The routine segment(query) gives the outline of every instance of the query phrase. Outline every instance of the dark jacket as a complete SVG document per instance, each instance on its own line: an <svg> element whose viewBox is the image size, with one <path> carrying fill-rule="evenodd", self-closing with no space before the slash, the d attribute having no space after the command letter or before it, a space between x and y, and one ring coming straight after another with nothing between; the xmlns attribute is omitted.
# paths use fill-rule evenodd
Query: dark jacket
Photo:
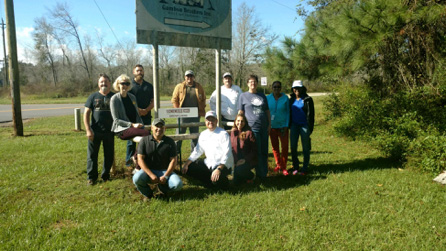
<svg viewBox="0 0 446 251"><path fill-rule="evenodd" d="M314 127L314 103L312 98L306 94L302 97L304 104L303 110L306 115L307 120L310 133L310 135L313 131ZM292 94L290 100L290 112L291 110L291 106L292 106L296 99L296 95ZM291 115L292 117L292 112L291 112L290 113L290 125L291 127L292 120Z"/></svg>

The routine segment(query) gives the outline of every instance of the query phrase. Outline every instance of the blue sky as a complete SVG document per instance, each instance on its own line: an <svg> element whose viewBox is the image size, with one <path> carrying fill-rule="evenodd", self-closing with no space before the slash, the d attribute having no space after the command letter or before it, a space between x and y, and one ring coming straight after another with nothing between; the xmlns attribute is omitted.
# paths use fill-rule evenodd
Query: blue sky
<svg viewBox="0 0 446 251"><path fill-rule="evenodd" d="M269 26L273 32L281 38L284 36L291 36L299 39L298 31L303 29L303 20L295 13L295 6L300 0L258 0L254 1L238 0L232 0L232 5L233 21L236 17L236 12L241 3L245 2L250 6L255 6L255 12L264 25ZM24 48L32 49L32 39L31 35L34 27L34 19L40 17L47 15L47 8L53 8L57 1L53 0L15 0L14 3L16 27L19 55L20 60L28 61ZM132 39L136 41L136 35L135 0L96 0L96 1L119 40L126 39ZM106 43L115 44L116 40L107 24L96 5L94 0L67 0L66 2L70 6L72 15L78 22L81 34L90 34L93 39L98 29L105 36ZM4 0L1 0L0 13L0 17L5 19ZM3 50L0 50L0 57L3 58Z"/></svg>

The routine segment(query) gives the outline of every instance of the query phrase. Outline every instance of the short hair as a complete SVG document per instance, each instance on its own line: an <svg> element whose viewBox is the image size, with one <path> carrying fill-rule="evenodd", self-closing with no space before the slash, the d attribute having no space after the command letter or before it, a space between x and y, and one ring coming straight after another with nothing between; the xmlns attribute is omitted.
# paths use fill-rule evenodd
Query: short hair
<svg viewBox="0 0 446 251"><path fill-rule="evenodd" d="M281 88L282 84L280 81L274 81L272 84L273 87L275 84L279 84Z"/></svg>
<svg viewBox="0 0 446 251"><path fill-rule="evenodd" d="M252 79L257 83L258 83L258 76L256 75L251 74L248 79L248 81Z"/></svg>
<svg viewBox="0 0 446 251"><path fill-rule="evenodd" d="M122 82L129 82L130 84L130 85L127 91L130 91L132 88L132 86L129 76L126 75L126 74L122 74L114 81L113 85L113 89L117 92L121 91L120 90L118 85Z"/></svg>
<svg viewBox="0 0 446 251"><path fill-rule="evenodd" d="M108 79L109 82L111 82L110 78L107 74L103 73L100 73L98 79L100 79L102 77Z"/></svg>
<svg viewBox="0 0 446 251"><path fill-rule="evenodd" d="M140 64L136 64L133 69L137 69L135 68L140 67L143 69L145 68Z"/></svg>

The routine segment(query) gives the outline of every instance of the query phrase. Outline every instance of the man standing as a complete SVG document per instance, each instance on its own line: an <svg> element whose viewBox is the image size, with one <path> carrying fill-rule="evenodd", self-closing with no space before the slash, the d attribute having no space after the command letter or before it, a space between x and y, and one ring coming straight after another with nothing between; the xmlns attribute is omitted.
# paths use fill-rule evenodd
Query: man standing
<svg viewBox="0 0 446 251"><path fill-rule="evenodd" d="M221 88L221 122L234 122L238 111L237 109L239 96L242 92L240 87L232 84L233 81L231 73L227 72L223 74L223 81L224 85ZM216 112L216 107L217 91L214 91L210 98L210 104L211 110ZM233 126L226 126L225 124L224 129L229 131Z"/></svg>
<svg viewBox="0 0 446 251"><path fill-rule="evenodd" d="M206 113L205 122L207 129L200 134L197 144L190 156L183 166L182 173L189 175L201 181L204 185L209 187L226 188L228 185L228 180L227 175L229 175L233 166L233 159L230 140L228 133L223 129L217 126L218 119L216 114L213 110ZM195 162L204 152L206 157L203 162L202 160Z"/></svg>
<svg viewBox="0 0 446 251"><path fill-rule="evenodd" d="M181 83L177 84L174 90L171 101L174 108L193 107L197 107L199 116L195 118L179 118L181 124L186 123L192 123L200 121L200 117L205 115L206 98L205 93L202 87L199 83L194 81L195 79L194 72L188 69L185 73L185 81ZM190 134L199 132L199 127L189 127ZM177 134L183 134L186 132L186 128L177 128ZM191 140L191 151L194 149L197 143L197 139L193 139L195 140ZM178 152L181 152L182 141L177 141Z"/></svg>
<svg viewBox="0 0 446 251"><path fill-rule="evenodd" d="M88 139L87 158L87 169L88 185L94 185L98 177L98 155L101 143L103 142L104 159L101 177L104 181L108 181L110 178L110 170L114 160L114 134L111 130L113 121L110 109L110 100L113 94L110 90L111 85L109 77L105 74L100 74L99 76L98 83L99 91L90 95L85 104L84 119L84 123L86 130L86 135Z"/></svg>
<svg viewBox="0 0 446 251"><path fill-rule="evenodd" d="M132 87L129 92L133 94L136 98L139 113L145 125L150 125L151 121L151 111L154 106L153 98L154 99L153 85L148 82L144 80L144 70L142 65L138 64L133 69L134 80L133 78L132 83ZM126 163L128 167L131 163L131 158L134 154L136 146L136 143L131 140L128 140L127 144Z"/></svg>
<svg viewBox="0 0 446 251"><path fill-rule="evenodd" d="M179 176L173 172L176 166L177 162L176 146L174 140L164 135L165 131L165 123L162 119L156 118L153 122L151 128L153 134L143 137L138 146L138 163L141 169L133 175L133 181L138 190L142 194L146 197L149 198L153 197L153 191L148 184L150 183L157 184L161 192L165 194L170 191L178 191L182 189L183 184Z"/></svg>

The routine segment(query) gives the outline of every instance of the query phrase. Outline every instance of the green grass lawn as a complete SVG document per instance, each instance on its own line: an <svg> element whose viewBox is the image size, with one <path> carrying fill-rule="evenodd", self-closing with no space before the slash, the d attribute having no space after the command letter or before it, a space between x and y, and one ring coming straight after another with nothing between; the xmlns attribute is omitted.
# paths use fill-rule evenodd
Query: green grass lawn
<svg viewBox="0 0 446 251"><path fill-rule="evenodd" d="M185 184L184 190L166 199L154 199L148 202L144 202L132 183L130 175L124 171L125 142L120 140L115 142L117 169L113 181L90 187L86 185L86 141L85 132L73 132L72 116L36 119L24 125L25 137L11 137L12 127L0 127L0 153L0 250L159 250L174 250L178 249L197 250L371 250L443 250L446 245L446 227L444 223L445 187L432 182L432 175L404 169L380 155L375 149L362 142L352 142L332 135L330 124L322 120L321 98L315 98L317 114L316 125L312 139L313 146L311 158L312 174L302 177L285 177L271 174L269 180L262 184L247 185L221 192L207 190L184 178ZM183 142L183 159L188 157L188 142ZM272 154L270 150L269 165L274 166Z"/></svg>

